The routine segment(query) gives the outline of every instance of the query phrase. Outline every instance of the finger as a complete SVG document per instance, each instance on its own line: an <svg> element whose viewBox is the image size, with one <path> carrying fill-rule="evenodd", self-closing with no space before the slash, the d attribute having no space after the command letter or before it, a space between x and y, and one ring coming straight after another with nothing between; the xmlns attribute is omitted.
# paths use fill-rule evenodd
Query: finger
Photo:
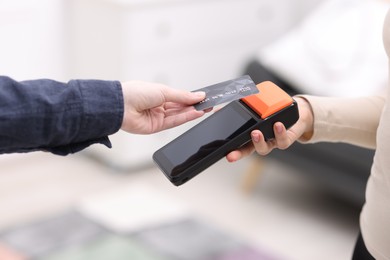
<svg viewBox="0 0 390 260"><path fill-rule="evenodd" d="M212 107L204 110L205 113L209 113L209 112L213 111L214 108Z"/></svg>
<svg viewBox="0 0 390 260"><path fill-rule="evenodd" d="M253 130L251 134L252 141L254 145L256 152L261 155L266 155L270 153L275 146L275 142L276 143L274 139L267 141L266 142L264 136L261 131L257 130Z"/></svg>
<svg viewBox="0 0 390 260"><path fill-rule="evenodd" d="M234 162L239 160L247 156L251 155L254 151L255 149L251 141L250 143L249 143L238 149L233 151L226 155L226 158L228 162Z"/></svg>
<svg viewBox="0 0 390 260"><path fill-rule="evenodd" d="M191 92L183 90L171 88L166 87L162 91L166 102L175 102L177 103L191 105L199 102L203 100L206 96L205 92Z"/></svg>
<svg viewBox="0 0 390 260"><path fill-rule="evenodd" d="M165 110L174 109L186 107L189 107L184 105L184 104L173 102L165 102L163 106Z"/></svg>
<svg viewBox="0 0 390 260"><path fill-rule="evenodd" d="M276 145L278 148L283 150L288 148L291 144L292 143L288 135L287 136L287 131L283 123L279 122L278 122L274 124L274 132L276 141Z"/></svg>
<svg viewBox="0 0 390 260"><path fill-rule="evenodd" d="M192 113L204 115L206 112L207 114L207 110L199 110L201 111L196 110L193 106L186 106L181 105L177 106L173 106L172 108L166 109L164 110L165 118L170 117L179 116L177 115L189 113L192 114Z"/></svg>
<svg viewBox="0 0 390 260"><path fill-rule="evenodd" d="M231 162L235 162L239 160L243 157L242 152L240 150L237 150L233 151L227 154L226 157L227 161L233 163Z"/></svg>
<svg viewBox="0 0 390 260"><path fill-rule="evenodd" d="M193 106L190 106L178 103L170 102L166 102L164 105L164 109L167 111L173 109L175 110L186 109L190 110L195 109ZM214 110L214 108L213 107L202 110L206 113L208 113Z"/></svg>
<svg viewBox="0 0 390 260"><path fill-rule="evenodd" d="M164 107L165 115L166 117L170 116L174 116L182 113L186 113L190 111L196 111L193 106L186 106L181 104L173 103L167 103Z"/></svg>
<svg viewBox="0 0 390 260"><path fill-rule="evenodd" d="M198 111L194 109L188 111L179 113L175 113L171 112L172 114L167 116L164 120L162 130L178 126L189 121L196 119L204 115L206 113L203 111Z"/></svg>

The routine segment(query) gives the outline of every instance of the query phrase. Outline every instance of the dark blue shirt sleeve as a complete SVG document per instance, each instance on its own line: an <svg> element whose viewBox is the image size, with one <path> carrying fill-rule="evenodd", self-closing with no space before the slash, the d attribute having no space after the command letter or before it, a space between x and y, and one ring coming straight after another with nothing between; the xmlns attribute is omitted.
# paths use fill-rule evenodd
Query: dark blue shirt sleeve
<svg viewBox="0 0 390 260"><path fill-rule="evenodd" d="M108 136L118 131L122 125L124 107L122 89L120 83L116 81L88 80L72 80L66 83L45 79L18 82L8 77L0 76L0 153L8 153L38 151L48 151L60 155L64 155L77 152L97 142L111 147Z"/></svg>

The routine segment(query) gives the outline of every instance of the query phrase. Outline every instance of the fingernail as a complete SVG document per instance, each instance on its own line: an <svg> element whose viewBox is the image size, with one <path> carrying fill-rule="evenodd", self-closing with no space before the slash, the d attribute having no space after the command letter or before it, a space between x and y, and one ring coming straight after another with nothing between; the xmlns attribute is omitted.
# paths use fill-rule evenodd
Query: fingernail
<svg viewBox="0 0 390 260"><path fill-rule="evenodd" d="M283 127L279 124L277 124L275 125L276 131L279 135L280 134L283 132Z"/></svg>
<svg viewBox="0 0 390 260"><path fill-rule="evenodd" d="M200 91L198 92L194 92L195 95L199 97L204 97L205 96L205 92Z"/></svg>
<svg viewBox="0 0 390 260"><path fill-rule="evenodd" d="M252 134L252 140L256 143L260 142L259 141L259 136L256 134Z"/></svg>

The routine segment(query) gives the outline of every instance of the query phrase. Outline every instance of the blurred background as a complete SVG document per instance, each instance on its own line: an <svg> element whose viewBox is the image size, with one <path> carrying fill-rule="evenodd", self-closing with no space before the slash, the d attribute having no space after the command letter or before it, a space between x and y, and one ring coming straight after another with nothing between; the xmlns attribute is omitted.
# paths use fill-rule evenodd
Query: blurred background
<svg viewBox="0 0 390 260"><path fill-rule="evenodd" d="M150 136L127 135L120 132L110 137L114 147L110 149L96 145L78 154L65 157L42 153L4 155L0 156L0 259L237 259L350 259L358 229L358 215L364 200L364 190L373 156L372 151L340 144L295 145L286 151L275 151L265 158L255 155L231 165L223 159L183 186L175 188L154 165L151 158L154 151L196 123L197 121ZM258 83L264 80L272 80L291 94L304 93L320 95L355 96L379 93L387 84L387 60L381 40L382 23L389 5L387 1L377 0L273 0L210 0L206 1L176 0L1 0L0 5L0 73L18 80L48 78L66 82L71 79L142 80L164 83L176 88L192 90L248 74Z"/></svg>

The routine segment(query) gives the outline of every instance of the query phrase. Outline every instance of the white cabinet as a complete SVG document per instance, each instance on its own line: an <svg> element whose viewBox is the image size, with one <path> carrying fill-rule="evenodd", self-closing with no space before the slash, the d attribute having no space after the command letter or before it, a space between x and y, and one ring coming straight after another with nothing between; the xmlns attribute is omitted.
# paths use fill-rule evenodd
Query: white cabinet
<svg viewBox="0 0 390 260"><path fill-rule="evenodd" d="M269 1L265 0L146 0L74 0L66 2L68 13L67 21L69 47L67 56L68 74L70 78L91 78L129 80L135 79L165 83L173 87L191 90L240 76L246 64L262 46L287 29L295 18L292 11L294 2L286 0ZM151 162L152 153L192 124L149 136L117 134L111 138L114 146L111 151L93 145L89 151L112 164L121 167L137 167Z"/></svg>

